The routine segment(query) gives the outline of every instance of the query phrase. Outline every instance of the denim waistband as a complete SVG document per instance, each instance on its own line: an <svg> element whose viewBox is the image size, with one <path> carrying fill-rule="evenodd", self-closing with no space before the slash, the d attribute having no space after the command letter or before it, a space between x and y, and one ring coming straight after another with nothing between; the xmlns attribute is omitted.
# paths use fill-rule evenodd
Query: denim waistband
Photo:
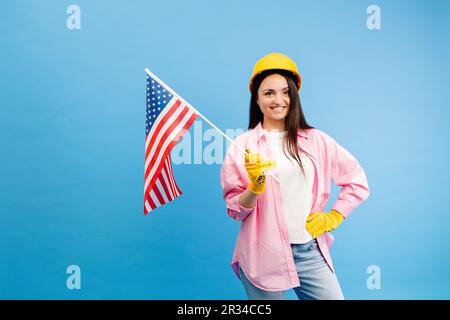
<svg viewBox="0 0 450 320"><path fill-rule="evenodd" d="M306 243L302 244L294 244L296 243L291 244L291 248L294 252L294 250L298 252L306 251L317 248L318 245L317 240L318 239L312 239L312 240Z"/></svg>

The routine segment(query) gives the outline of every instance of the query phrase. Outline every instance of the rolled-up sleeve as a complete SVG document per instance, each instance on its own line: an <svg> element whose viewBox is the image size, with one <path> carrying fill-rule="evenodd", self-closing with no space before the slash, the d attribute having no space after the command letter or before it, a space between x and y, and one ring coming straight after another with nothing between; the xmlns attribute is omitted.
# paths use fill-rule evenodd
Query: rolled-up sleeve
<svg viewBox="0 0 450 320"><path fill-rule="evenodd" d="M339 193L338 198L332 208L347 217L350 213L355 208L368 198L370 192L366 175L363 169L356 158L348 151L333 139L329 137L328 146L330 148L331 162L331 177L335 184L342 187Z"/></svg>
<svg viewBox="0 0 450 320"><path fill-rule="evenodd" d="M253 212L255 208L246 208L239 205L240 194L246 190L248 183L245 174L245 169L239 168L236 157L237 153L234 145L231 145L228 150L223 163L220 174L221 185L223 190L223 196L225 200L227 209L227 214L232 218L239 221L243 221Z"/></svg>

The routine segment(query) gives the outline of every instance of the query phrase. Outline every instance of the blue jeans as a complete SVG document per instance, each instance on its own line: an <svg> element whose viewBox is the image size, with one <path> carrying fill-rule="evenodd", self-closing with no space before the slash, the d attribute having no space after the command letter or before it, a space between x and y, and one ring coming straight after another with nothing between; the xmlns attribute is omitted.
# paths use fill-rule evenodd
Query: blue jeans
<svg viewBox="0 0 450 320"><path fill-rule="evenodd" d="M297 272L300 282L300 287L293 288L299 300L344 300L343 294L336 276L332 271L326 262L320 250L316 238L305 244L291 244L292 250ZM265 291L254 286L246 277L241 268L240 270L241 278L249 300L285 300L285 291Z"/></svg>

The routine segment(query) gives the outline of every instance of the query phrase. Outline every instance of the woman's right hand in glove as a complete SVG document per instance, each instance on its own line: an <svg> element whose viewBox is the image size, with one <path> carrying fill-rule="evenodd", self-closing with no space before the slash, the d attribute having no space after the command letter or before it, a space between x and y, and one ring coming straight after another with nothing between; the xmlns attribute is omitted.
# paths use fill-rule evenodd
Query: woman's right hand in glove
<svg viewBox="0 0 450 320"><path fill-rule="evenodd" d="M260 194L264 192L266 187L266 178L264 172L276 166L276 162L272 160L264 160L260 154L250 152L250 150L246 149L245 160L245 167L247 171L250 180L249 189L252 193L256 194Z"/></svg>

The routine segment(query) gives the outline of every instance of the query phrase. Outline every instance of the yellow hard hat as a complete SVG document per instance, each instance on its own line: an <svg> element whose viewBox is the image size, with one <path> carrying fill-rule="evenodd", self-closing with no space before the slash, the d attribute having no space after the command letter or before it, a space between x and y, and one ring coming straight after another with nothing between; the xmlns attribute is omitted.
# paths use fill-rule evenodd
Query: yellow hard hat
<svg viewBox="0 0 450 320"><path fill-rule="evenodd" d="M296 63L286 55L279 53L272 53L265 56L258 61L256 63L253 70L253 73L250 80L249 87L251 93L252 89L252 85L253 81L256 76L264 71L274 69L280 69L289 71L293 73L297 79L298 90L300 90L301 84L301 77L298 70Z"/></svg>

